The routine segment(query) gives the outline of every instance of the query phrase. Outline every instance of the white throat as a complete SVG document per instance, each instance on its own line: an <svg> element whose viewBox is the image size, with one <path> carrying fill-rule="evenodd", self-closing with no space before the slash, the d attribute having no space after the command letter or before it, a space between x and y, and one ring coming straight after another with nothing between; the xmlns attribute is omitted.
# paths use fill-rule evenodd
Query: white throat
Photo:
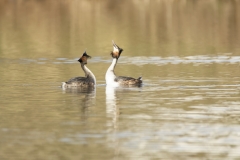
<svg viewBox="0 0 240 160"><path fill-rule="evenodd" d="M85 76L88 76L93 79L95 85L96 83L96 79L93 73L88 69L86 65L82 64L81 65L81 66L84 72L85 72Z"/></svg>
<svg viewBox="0 0 240 160"><path fill-rule="evenodd" d="M116 76L114 72L114 69L117 63L117 58L113 58L112 64L110 66L107 71L105 76L106 84L109 85L114 85L114 86L118 84L114 81L116 77Z"/></svg>

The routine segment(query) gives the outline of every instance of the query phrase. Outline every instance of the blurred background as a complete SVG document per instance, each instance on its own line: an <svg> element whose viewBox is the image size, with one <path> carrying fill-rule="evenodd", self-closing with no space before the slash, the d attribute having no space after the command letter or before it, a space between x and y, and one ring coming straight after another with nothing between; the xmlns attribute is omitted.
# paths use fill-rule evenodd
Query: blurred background
<svg viewBox="0 0 240 160"><path fill-rule="evenodd" d="M234 0L88 0L0 0L0 77L1 81L0 100L0 159L49 159L53 160L64 159L176 159L240 159L240 144L239 129L240 115L240 71L240 1ZM112 60L110 53L112 49L112 39L124 50L119 60L115 71L117 75L136 77L143 76L144 85L140 88L108 88L105 84L105 73ZM94 91L76 90L63 91L60 87L61 82L76 76L85 76L77 61L85 50L92 56L87 65L97 78L97 87Z"/></svg>
<svg viewBox="0 0 240 160"><path fill-rule="evenodd" d="M239 51L239 40L240 34L238 30L240 26L240 18L239 1L234 0L224 1L214 0L202 1L180 0L182 1L170 0L158 0L154 1L144 0L143 1L135 0L126 1L106 0L101 1L95 0L86 1L84 0L50 1L42 0L38 1L32 0L28 1L18 0L2 0L0 3L0 21L1 25L0 32L1 57L32 57L36 58L43 57L78 57L86 48L92 56L106 56L111 49L111 39L115 40L117 44L125 49L127 55L148 56L183 56L205 54L209 55L221 53L230 53L238 55Z"/></svg>

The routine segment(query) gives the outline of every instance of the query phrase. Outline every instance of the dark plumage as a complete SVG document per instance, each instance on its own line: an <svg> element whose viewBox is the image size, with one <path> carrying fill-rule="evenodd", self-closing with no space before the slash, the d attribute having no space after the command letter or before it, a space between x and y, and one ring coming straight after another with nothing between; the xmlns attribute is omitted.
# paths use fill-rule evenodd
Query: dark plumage
<svg viewBox="0 0 240 160"><path fill-rule="evenodd" d="M94 80L92 78L86 77L75 77L70 79L66 82L65 82L67 86L73 87L84 86L94 86L95 84L94 85Z"/></svg>
<svg viewBox="0 0 240 160"><path fill-rule="evenodd" d="M142 84L142 80L140 79L143 77L140 77L136 79L131 77L119 76L115 78L114 81L119 83L121 85L141 85Z"/></svg>

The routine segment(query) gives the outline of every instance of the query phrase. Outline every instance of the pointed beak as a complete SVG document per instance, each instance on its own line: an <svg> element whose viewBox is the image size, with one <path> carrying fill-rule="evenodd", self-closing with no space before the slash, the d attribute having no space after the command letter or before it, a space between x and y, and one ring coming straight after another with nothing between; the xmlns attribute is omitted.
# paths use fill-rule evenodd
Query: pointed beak
<svg viewBox="0 0 240 160"><path fill-rule="evenodd" d="M113 47L117 49L118 49L118 47L112 39Z"/></svg>

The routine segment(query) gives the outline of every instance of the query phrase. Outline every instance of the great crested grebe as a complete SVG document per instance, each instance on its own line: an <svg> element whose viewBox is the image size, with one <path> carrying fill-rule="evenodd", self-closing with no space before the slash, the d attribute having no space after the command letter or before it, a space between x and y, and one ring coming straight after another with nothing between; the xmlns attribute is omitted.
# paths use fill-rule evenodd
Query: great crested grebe
<svg viewBox="0 0 240 160"><path fill-rule="evenodd" d="M62 82L62 88L81 87L85 87L92 86L96 85L96 79L93 73L86 67L88 57L89 58L91 58L91 56L87 55L86 51L85 51L78 61L80 62L82 70L84 71L85 75L85 77L76 77L72 78L66 82Z"/></svg>
<svg viewBox="0 0 240 160"><path fill-rule="evenodd" d="M106 84L109 85L115 86L124 85L131 85L140 86L142 83L142 78L140 77L136 79L131 77L120 76L116 76L114 72L115 67L123 49L118 46L112 40L113 46L113 52L112 50L111 55L113 59L112 63L108 69L105 76Z"/></svg>

